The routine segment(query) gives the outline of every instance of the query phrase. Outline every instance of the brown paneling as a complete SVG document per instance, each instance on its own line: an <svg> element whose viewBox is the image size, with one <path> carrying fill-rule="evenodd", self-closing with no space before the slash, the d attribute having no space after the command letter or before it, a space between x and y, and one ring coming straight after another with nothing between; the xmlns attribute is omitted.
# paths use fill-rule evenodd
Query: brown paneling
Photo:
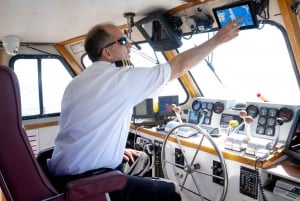
<svg viewBox="0 0 300 201"><path fill-rule="evenodd" d="M29 130L41 128L55 126L59 124L58 121L56 121L52 122L40 123L28 125L24 125L25 130Z"/></svg>
<svg viewBox="0 0 300 201"><path fill-rule="evenodd" d="M285 25L288 35L292 48L294 54L298 69L299 72L300 70L300 26L298 23L296 14L292 11L291 7L293 4L294 0L278 0L278 4L281 11L281 12Z"/></svg>
<svg viewBox="0 0 300 201"><path fill-rule="evenodd" d="M79 65L78 64L74 58L67 50L65 47L65 46L70 44L75 43L84 39L86 37L84 36L80 36L66 41L61 42L56 45L56 48L60 54L61 54L71 67L75 73L77 75L83 71L82 67Z"/></svg>
<svg viewBox="0 0 300 201"><path fill-rule="evenodd" d="M200 94L197 90L197 87L193 85L194 82L192 81L190 76L188 74L184 74L186 75L183 75L179 78L190 95L191 97L195 97L200 96ZM167 59L167 60L171 60L175 55L176 57L175 53L176 55L175 51L165 51L164 53Z"/></svg>

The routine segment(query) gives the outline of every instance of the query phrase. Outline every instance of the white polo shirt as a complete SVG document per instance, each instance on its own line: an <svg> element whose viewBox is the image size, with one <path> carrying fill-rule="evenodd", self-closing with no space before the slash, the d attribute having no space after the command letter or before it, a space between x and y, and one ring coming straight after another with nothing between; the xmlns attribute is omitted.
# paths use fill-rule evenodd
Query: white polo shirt
<svg viewBox="0 0 300 201"><path fill-rule="evenodd" d="M145 99L157 95L170 78L171 70L169 64L158 65L152 68L145 68L115 67L115 65L107 62L98 61L72 80L66 89L63 97L60 120L60 130L55 141L55 147L53 155L48 164L53 174L58 175L66 175L77 174L99 168L116 168L122 161L128 135L132 112L133 107Z"/></svg>

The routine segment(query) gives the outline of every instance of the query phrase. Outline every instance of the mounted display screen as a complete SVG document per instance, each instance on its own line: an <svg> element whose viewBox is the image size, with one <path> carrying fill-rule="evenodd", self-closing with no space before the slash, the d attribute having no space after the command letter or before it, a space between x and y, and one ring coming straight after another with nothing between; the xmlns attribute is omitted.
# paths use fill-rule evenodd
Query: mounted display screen
<svg viewBox="0 0 300 201"><path fill-rule="evenodd" d="M153 103L153 99L146 99L134 107L133 112L133 118L137 119L142 118L153 118L154 116Z"/></svg>
<svg viewBox="0 0 300 201"><path fill-rule="evenodd" d="M199 119L200 115L199 111L190 111L189 114L188 122L194 124L198 124L199 123Z"/></svg>
<svg viewBox="0 0 300 201"><path fill-rule="evenodd" d="M176 24L175 22L180 20L180 18L175 18L178 20L173 20L172 16L166 13L162 13L158 12L149 15L136 23L136 26L141 33L144 37L150 44L155 51L165 51L174 49L178 48L182 45L181 36L181 32L178 26L180 23Z"/></svg>
<svg viewBox="0 0 300 201"><path fill-rule="evenodd" d="M176 95L172 96L159 96L158 99L159 110L158 111L159 116L174 116L176 115L174 111L172 110L171 105L174 104L177 106L178 105L179 97Z"/></svg>
<svg viewBox="0 0 300 201"><path fill-rule="evenodd" d="M300 164L300 108L298 108L298 109L295 116L295 120L291 126L291 127L287 140L285 144L285 149L284 151L289 157L290 158L299 164Z"/></svg>
<svg viewBox="0 0 300 201"><path fill-rule="evenodd" d="M257 28L258 26L258 22L256 17L256 13L254 12L253 3L252 1L240 1L242 2L237 2L219 7L215 8L213 8L213 12L217 23L219 28L223 27L224 26L228 23L240 17L242 17L242 19L239 23L240 27L240 30L253 28Z"/></svg>

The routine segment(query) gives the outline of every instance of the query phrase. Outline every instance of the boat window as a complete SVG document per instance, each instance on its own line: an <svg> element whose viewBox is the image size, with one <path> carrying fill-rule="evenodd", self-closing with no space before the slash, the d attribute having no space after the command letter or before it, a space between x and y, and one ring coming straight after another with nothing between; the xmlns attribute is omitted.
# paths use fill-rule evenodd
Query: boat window
<svg viewBox="0 0 300 201"><path fill-rule="evenodd" d="M291 104L299 104L300 100L299 79L299 75L291 49L290 45L287 39L287 35L284 29L276 23L267 20L259 29L244 30L240 31L239 36L233 40L220 46L201 63L190 71L199 88L204 96L214 98L226 98L244 101L260 101L256 94L261 94L267 99L272 102ZM189 39L183 39L183 46L178 50L181 52L200 44L212 37L216 33L209 33L195 34Z"/></svg>
<svg viewBox="0 0 300 201"><path fill-rule="evenodd" d="M67 65L60 57L53 55L54 56L36 55L35 56L29 55L18 55L13 57L10 63L18 78L20 87L22 110L22 115L23 119L44 118L42 117L58 116L61 110L61 101L63 93L67 84L71 81L73 73L67 70L66 65Z"/></svg>
<svg viewBox="0 0 300 201"><path fill-rule="evenodd" d="M134 46L131 48L131 61L134 65L136 67L152 67L160 63L164 63L167 61L162 53L163 52L158 52L153 50L149 44L150 43L141 43L137 45L139 46L138 47ZM187 99L187 93L180 81L176 79L168 83L164 89L159 95L160 96L178 95L179 97L179 104L183 104ZM84 67L86 68L91 65L92 62L90 60L86 54L82 56L82 62Z"/></svg>

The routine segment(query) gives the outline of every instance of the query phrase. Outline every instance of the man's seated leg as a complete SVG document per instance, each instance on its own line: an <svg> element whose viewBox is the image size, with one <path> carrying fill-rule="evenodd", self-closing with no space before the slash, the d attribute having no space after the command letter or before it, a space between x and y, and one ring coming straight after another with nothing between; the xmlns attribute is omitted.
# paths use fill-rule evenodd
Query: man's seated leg
<svg viewBox="0 0 300 201"><path fill-rule="evenodd" d="M114 201L181 201L181 196L179 188L177 184L171 181L163 179L157 179L142 177L133 176L127 175L128 179L126 187L120 191L110 193L111 200Z"/></svg>
<svg viewBox="0 0 300 201"><path fill-rule="evenodd" d="M137 176L146 176L144 175L148 172L151 165L151 161L149 156L144 152L140 151L140 153L139 157L135 157L134 160L134 162L128 161L124 161L122 165L122 171L128 175Z"/></svg>

